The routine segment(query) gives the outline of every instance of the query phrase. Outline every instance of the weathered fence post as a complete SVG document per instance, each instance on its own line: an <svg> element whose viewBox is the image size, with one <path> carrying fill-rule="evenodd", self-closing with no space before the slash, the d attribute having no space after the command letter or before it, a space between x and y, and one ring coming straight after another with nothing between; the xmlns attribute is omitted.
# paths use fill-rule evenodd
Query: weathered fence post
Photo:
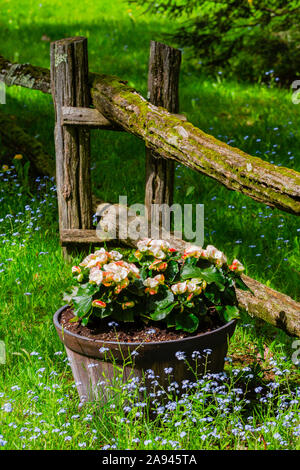
<svg viewBox="0 0 300 470"><path fill-rule="evenodd" d="M62 107L88 107L90 103L90 94L88 84L88 62L87 39L82 37L64 39L51 43L50 55L51 65L51 87L56 117L55 132L56 168L56 181L57 187L60 231L64 229L90 229L92 225L92 208L90 168L90 133L88 128L73 126L66 126L62 124ZM71 253L71 248L66 248L63 254L67 255Z"/></svg>
<svg viewBox="0 0 300 470"><path fill-rule="evenodd" d="M179 98L178 94L179 78L179 74L181 59L181 51L155 41L150 41L150 51L148 81L148 98L152 104L166 108L169 112L178 113L179 109ZM148 218L151 218L151 204L165 204L172 205L173 197L174 175L174 162L166 160L160 157L151 150L146 147L146 176L145 199L145 205L147 210Z"/></svg>

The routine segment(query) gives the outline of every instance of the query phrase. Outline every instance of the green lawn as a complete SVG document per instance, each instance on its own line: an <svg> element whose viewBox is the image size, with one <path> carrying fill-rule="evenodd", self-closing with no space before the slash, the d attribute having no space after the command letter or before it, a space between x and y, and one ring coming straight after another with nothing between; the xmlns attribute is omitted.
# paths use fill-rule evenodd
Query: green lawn
<svg viewBox="0 0 300 470"><path fill-rule="evenodd" d="M299 371L292 362L292 339L281 332L243 314L229 349L225 377L207 378L179 407L175 397L169 399L177 404L173 412L166 410L154 421L149 421L143 405L133 400L128 415L123 411L126 391L118 392L114 400L101 410L89 405L78 411L78 400L65 354L52 325L52 314L63 304L61 294L71 281L70 266L63 260L59 244L56 199L54 182L46 178L33 182L29 191L12 168L0 174L0 313L0 338L6 342L6 365L0 365L0 445L5 449L54 449L101 448L112 445L117 448L190 449L292 449L298 446L299 405L296 396ZM162 33L172 29L167 19L146 15L124 1L47 1L36 2L22 0L18 3L2 0L0 26L1 54L11 60L49 67L49 42L64 37L82 35L88 37L90 71L119 75L146 96L148 54L150 39L163 40ZM228 191L212 180L178 165L176 172L175 203L202 203L205 207L205 245L211 243L223 250L230 259L237 257L246 266L247 274L299 300L300 258L299 242L300 222L296 217L259 204L240 194ZM204 72L190 65L184 50L180 86L180 110L198 127L220 139L264 159L299 171L300 125L299 108L291 102L291 91L264 86L230 82L221 76L207 78ZM92 174L95 193L104 200L117 202L119 195L127 195L129 204L144 201L144 144L133 136L93 130L92 147ZM12 87L7 89L7 104L0 109L15 116L20 126L43 143L48 152L54 155L53 130L53 107L51 97L36 91ZM2 158L12 157L5 148L0 148Z"/></svg>

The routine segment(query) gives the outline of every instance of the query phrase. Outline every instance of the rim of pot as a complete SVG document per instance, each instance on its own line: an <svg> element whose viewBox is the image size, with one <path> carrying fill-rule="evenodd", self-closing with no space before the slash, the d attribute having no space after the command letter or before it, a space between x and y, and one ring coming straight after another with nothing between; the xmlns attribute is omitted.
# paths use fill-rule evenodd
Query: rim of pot
<svg viewBox="0 0 300 470"><path fill-rule="evenodd" d="M63 329L59 321L59 318L63 311L70 307L69 305L65 305L57 310L53 317L53 319L55 326L67 333L69 335L81 340L96 343L96 342L103 343L114 346L120 345L129 347L130 346L135 347L145 344L150 346L153 345L173 344L178 343L187 342L192 339L196 339L202 337L208 336L226 329L232 325L237 323L237 319L234 319L222 326L211 331L205 332L198 335L190 336L176 340L161 341L149 342L130 342L112 341L108 341L104 340L94 339L73 333L68 330Z"/></svg>

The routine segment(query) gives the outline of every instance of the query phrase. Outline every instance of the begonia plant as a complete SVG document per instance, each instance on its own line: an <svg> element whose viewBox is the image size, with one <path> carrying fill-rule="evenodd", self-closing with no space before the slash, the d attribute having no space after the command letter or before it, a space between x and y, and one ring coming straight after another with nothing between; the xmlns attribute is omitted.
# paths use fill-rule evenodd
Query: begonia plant
<svg viewBox="0 0 300 470"><path fill-rule="evenodd" d="M161 240L144 239L137 243L137 250L132 250L126 257L116 250L108 251L103 247L88 255L78 266L73 266L72 271L76 284L70 293L65 294L64 298L74 310L74 317L71 321L81 321L82 325L98 322L108 317L117 322L141 322L148 323L158 322L166 327L191 333L195 332L201 324L209 324L216 315L221 323L225 323L239 316L239 311L235 288L248 289L240 276L244 269L243 265L236 259L228 265L226 256L212 245L208 245L206 249L196 246L191 246L182 253L173 249L167 241Z"/></svg>

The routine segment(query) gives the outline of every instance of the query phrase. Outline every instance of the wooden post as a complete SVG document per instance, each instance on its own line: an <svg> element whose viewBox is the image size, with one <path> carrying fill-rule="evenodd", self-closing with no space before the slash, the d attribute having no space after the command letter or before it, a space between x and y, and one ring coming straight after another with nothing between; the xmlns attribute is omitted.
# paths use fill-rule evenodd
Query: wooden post
<svg viewBox="0 0 300 470"><path fill-rule="evenodd" d="M150 41L150 53L148 79L148 98L152 104L166 108L169 112L178 113L179 107L178 87L179 83L179 74L181 59L181 51L155 41ZM146 148L146 176L145 199L145 205L147 210L148 218L151 218L151 204L165 204L172 205L173 197L174 175L174 162L163 159L156 154L151 149ZM161 218L158 223L161 224Z"/></svg>
<svg viewBox="0 0 300 470"><path fill-rule="evenodd" d="M66 106L77 107L88 107L90 103L90 96L88 84L88 62L87 39L82 37L75 37L61 40L51 43L50 55L51 65L51 87L55 110L55 140L56 162L56 181L57 187L60 231L64 229L90 229L92 225L92 208L90 166L90 137L88 128L73 126L64 126L62 122L62 108ZM72 248L65 248L64 256L72 254Z"/></svg>

